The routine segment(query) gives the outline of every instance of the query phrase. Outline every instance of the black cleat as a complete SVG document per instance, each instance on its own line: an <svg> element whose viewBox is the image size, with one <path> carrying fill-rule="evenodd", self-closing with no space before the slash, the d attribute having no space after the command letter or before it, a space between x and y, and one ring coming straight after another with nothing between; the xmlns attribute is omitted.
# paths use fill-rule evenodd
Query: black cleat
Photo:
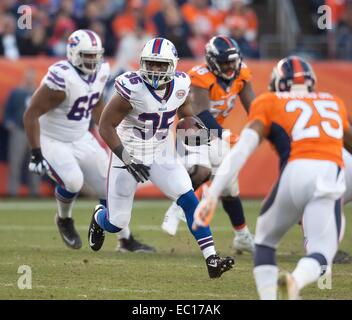
<svg viewBox="0 0 352 320"><path fill-rule="evenodd" d="M129 238L130 239L124 239L126 238L119 239L119 246L117 247L117 251L126 252L137 252L152 253L156 252L155 248L144 244L136 240L131 234Z"/></svg>
<svg viewBox="0 0 352 320"><path fill-rule="evenodd" d="M100 210L105 208L104 207L103 205L97 205L94 210L89 228L88 233L88 241L89 245L92 250L96 251L100 250L104 242L105 237L105 233L103 229L99 226L95 219L95 213Z"/></svg>
<svg viewBox="0 0 352 320"><path fill-rule="evenodd" d="M219 278L225 272L231 269L232 269L233 265L234 265L235 261L233 257L228 257L222 258L217 255L210 255L206 260L206 264L208 269L209 277L212 278Z"/></svg>
<svg viewBox="0 0 352 320"><path fill-rule="evenodd" d="M56 224L57 224L60 235L61 235L62 239L67 246L73 249L79 249L82 247L82 243L81 239L74 226L74 220L71 218L62 218L57 214L56 213L55 220Z"/></svg>

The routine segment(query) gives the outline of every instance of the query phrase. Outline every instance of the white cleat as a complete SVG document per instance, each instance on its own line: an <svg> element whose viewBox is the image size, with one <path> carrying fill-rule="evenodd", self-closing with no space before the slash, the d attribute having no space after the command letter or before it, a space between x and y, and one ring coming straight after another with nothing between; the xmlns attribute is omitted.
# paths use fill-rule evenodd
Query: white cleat
<svg viewBox="0 0 352 320"><path fill-rule="evenodd" d="M295 280L292 275L288 272L281 272L278 279L278 296L279 300L301 300L301 298L299 294L299 290Z"/></svg>
<svg viewBox="0 0 352 320"><path fill-rule="evenodd" d="M254 252L255 245L253 235L249 232L244 234L239 234L237 233L233 241L233 245L236 250L236 251L238 254L242 254L244 252L248 252L253 254Z"/></svg>
<svg viewBox="0 0 352 320"><path fill-rule="evenodd" d="M185 219L183 211L176 203L173 203L169 208L165 215L164 220L161 226L162 230L172 236L175 236L177 232L179 223L181 220L185 221Z"/></svg>

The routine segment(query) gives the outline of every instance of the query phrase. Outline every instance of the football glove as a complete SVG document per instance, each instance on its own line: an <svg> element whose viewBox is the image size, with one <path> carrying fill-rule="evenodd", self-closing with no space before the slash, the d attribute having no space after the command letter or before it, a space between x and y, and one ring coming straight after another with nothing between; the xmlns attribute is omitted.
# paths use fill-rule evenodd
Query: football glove
<svg viewBox="0 0 352 320"><path fill-rule="evenodd" d="M137 160L132 157L123 146L122 144L121 144L112 151L120 158L120 160L126 165L122 166L114 166L114 168L118 168L125 169L132 175L137 182L139 182L143 183L147 181L149 179L150 173L149 174L150 167L145 165L141 163Z"/></svg>
<svg viewBox="0 0 352 320"><path fill-rule="evenodd" d="M149 174L150 167L140 163L137 163L135 159L133 159L129 165L128 163L125 167L125 168L135 179L138 182L144 183L145 182L149 179L150 173Z"/></svg>
<svg viewBox="0 0 352 320"><path fill-rule="evenodd" d="M46 160L45 160L43 156L40 148L36 148L31 150L31 155L30 162L28 167L30 171L37 174L41 176L45 175L50 169L48 164Z"/></svg>

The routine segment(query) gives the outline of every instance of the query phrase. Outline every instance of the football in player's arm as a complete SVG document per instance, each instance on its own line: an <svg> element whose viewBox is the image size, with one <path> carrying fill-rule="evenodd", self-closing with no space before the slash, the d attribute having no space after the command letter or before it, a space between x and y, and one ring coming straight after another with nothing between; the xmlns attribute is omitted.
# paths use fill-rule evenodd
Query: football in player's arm
<svg viewBox="0 0 352 320"><path fill-rule="evenodd" d="M201 228L195 232L191 230L193 219L194 210L198 203L193 191L191 181L185 168L174 155L169 140L169 130L177 113L180 118L193 116L188 96L190 83L190 79L185 73L176 71L178 57L176 49L168 39L156 38L147 42L142 51L140 61L140 70L125 73L116 78L115 83L116 94L105 107L100 120L99 129L100 134L113 153L108 176L108 208L102 208L98 206L93 214L89 230L90 247L94 250L99 250L103 246L105 232L118 233L128 226L132 213L134 194L138 184L149 180L153 183L184 210L189 229L198 243L206 262L210 278L220 277L222 273L231 269L235 260L231 257L220 258L216 253L211 231L209 227Z"/></svg>

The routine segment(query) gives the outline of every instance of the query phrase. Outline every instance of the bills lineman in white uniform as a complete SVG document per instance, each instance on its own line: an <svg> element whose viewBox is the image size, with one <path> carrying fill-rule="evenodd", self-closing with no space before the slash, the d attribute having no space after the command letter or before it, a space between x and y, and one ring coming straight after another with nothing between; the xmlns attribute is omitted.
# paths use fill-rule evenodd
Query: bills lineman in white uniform
<svg viewBox="0 0 352 320"><path fill-rule="evenodd" d="M180 118L193 115L187 96L189 91L190 79L185 73L176 71L177 59L177 51L171 42L163 38L156 38L147 42L142 51L140 62L141 67L139 71L133 72L127 72L118 77L115 82L116 93L105 108L100 119L99 130L100 134L112 151L112 157L108 177L108 186L107 209L101 206L96 207L93 214L88 235L91 248L96 251L102 247L104 239L104 232L118 233L129 225L133 203L134 194L139 182L151 181L170 198L176 201L184 210L190 230L193 222L193 214L198 202L194 194L189 176L186 170L176 157L168 142L169 136L169 130L177 113ZM232 268L235 260L231 257L221 258L216 253L210 227L201 228L195 232L191 231L198 243L206 261L210 278L220 277L222 273Z"/></svg>
<svg viewBox="0 0 352 320"><path fill-rule="evenodd" d="M103 48L99 36L91 30L77 30L69 37L67 45L67 60L60 61L50 66L39 87L32 97L30 105L24 116L24 123L29 142L32 149L32 155L29 170L42 175L46 173L57 183L55 193L58 209L56 220L60 234L65 244L71 248L78 249L83 245L79 235L75 229L72 217L72 206L77 195L84 183L90 186L99 197L101 204L106 204L106 182L108 166L108 154L99 144L89 130L91 118L97 124L104 105L103 103L102 94L110 72L109 64L103 61ZM125 239L131 237L127 228L124 235Z"/></svg>

